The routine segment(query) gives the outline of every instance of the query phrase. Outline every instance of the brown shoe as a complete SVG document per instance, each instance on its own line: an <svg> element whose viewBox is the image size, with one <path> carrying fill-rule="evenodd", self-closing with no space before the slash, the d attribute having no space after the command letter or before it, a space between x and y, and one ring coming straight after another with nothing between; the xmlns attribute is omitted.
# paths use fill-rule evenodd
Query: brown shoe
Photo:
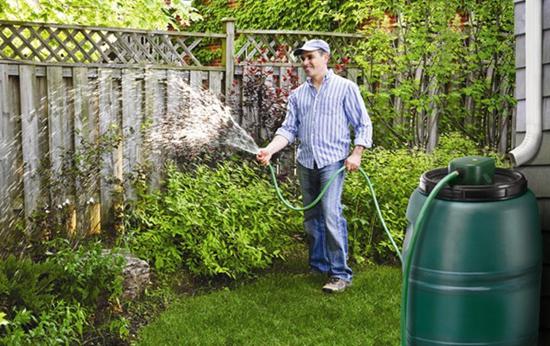
<svg viewBox="0 0 550 346"><path fill-rule="evenodd" d="M347 287L351 286L351 282L348 282L342 279L334 277L331 277L329 280L322 288L323 291L329 293L336 293L343 292Z"/></svg>

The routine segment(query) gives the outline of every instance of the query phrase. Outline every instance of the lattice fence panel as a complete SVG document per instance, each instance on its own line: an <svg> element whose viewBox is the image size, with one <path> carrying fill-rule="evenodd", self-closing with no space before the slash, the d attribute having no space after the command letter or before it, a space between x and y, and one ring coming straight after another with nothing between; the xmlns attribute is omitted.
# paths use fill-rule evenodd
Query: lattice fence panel
<svg viewBox="0 0 550 346"><path fill-rule="evenodd" d="M273 32L269 31L263 32L237 31L238 37L236 44L237 48L235 56L236 61L240 63L247 61L257 61L265 63L300 63L299 59L293 55L293 51L301 46L306 41L310 39L319 38L324 39L331 46L331 54L335 62L347 57L352 59L355 55L358 41L365 38L360 35L344 34L339 35L323 33L306 32L302 33L295 32Z"/></svg>
<svg viewBox="0 0 550 346"><path fill-rule="evenodd" d="M206 39L220 43L226 37L222 34L203 34L158 32L85 27L32 23L23 23L0 21L0 59L52 63L112 64L119 65L146 64L153 64L183 66L204 66L195 54L198 49L202 48L201 42Z"/></svg>

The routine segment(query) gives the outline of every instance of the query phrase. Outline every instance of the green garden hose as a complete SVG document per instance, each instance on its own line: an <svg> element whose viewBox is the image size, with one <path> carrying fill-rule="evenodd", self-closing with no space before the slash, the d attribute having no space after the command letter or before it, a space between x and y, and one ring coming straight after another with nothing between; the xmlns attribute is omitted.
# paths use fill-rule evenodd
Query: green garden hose
<svg viewBox="0 0 550 346"><path fill-rule="evenodd" d="M423 229L422 228L428 211L439 192L448 184L459 176L459 171L453 171L440 180L429 194L420 211L413 227L413 233L408 247L409 251L406 252L405 265L403 273L402 299L401 306L401 346L407 346L406 334L407 335L406 331L407 325L406 320L407 316L408 296L409 279L413 256L417 241Z"/></svg>
<svg viewBox="0 0 550 346"><path fill-rule="evenodd" d="M321 191L314 201L307 205L303 207L298 207L294 206L283 197L280 189L277 182L275 171L272 165L270 163L268 166L270 170L273 183L275 187L277 195L284 205L288 207L289 209L297 211L305 211L310 209L317 205L324 195L329 186L340 173L345 170L344 166L332 174L328 181L323 187ZM370 180L368 176L364 170L359 166L359 171L363 176L367 182L379 217L381 221L382 225L394 248L401 262L402 262L402 256L400 251L389 231L387 227L381 212L375 193L374 189Z"/></svg>
<svg viewBox="0 0 550 346"><path fill-rule="evenodd" d="M406 254L404 264L401 309L401 346L407 345L406 338L406 322L407 312L409 279L413 255L417 240L421 232L425 217L434 200L440 191L448 184L459 176L459 171L453 171L440 180L428 196L420 211L414 226L411 240L409 246L409 250ZM321 200L329 186L334 180L345 168L344 166L334 173L323 187L316 199L309 204L303 207L298 207L294 206L283 197L277 182L274 168L270 163L268 166L270 170L273 183L275 187L277 195L284 205L292 210L299 211L303 211L311 209ZM359 171L366 180L383 227L391 242L401 262L403 263L402 255L397 246L386 225L383 217L370 179L363 169L359 166Z"/></svg>

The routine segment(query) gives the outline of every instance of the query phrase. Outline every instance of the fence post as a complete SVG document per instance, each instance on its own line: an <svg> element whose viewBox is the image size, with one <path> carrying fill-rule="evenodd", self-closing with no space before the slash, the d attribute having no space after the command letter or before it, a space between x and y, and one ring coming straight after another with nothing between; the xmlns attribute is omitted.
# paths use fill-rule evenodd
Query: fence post
<svg viewBox="0 0 550 346"><path fill-rule="evenodd" d="M227 99L233 83L234 77L234 57L235 27L235 18L223 18L222 20L225 24L225 29L226 37L223 43L222 52L222 63L225 67L225 98Z"/></svg>

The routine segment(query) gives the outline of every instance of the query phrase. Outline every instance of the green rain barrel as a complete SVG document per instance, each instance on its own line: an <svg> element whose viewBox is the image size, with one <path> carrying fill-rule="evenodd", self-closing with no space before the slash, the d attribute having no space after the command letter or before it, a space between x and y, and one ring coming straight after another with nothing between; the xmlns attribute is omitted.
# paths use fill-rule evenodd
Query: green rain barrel
<svg viewBox="0 0 550 346"><path fill-rule="evenodd" d="M409 279L408 301L406 315L407 345L476 345L522 346L536 345L538 336L542 249L537 202L523 175L519 171L494 168L494 162L490 177L479 175L480 179L466 179L441 191L428 212L413 254ZM446 175L450 168L441 168L424 173L417 188L410 197L407 213L409 225L413 225L428 195L438 181ZM413 229L409 226L405 243L405 251L411 251L407 247ZM472 157L460 159L466 168ZM471 174L467 167L464 172Z"/></svg>

